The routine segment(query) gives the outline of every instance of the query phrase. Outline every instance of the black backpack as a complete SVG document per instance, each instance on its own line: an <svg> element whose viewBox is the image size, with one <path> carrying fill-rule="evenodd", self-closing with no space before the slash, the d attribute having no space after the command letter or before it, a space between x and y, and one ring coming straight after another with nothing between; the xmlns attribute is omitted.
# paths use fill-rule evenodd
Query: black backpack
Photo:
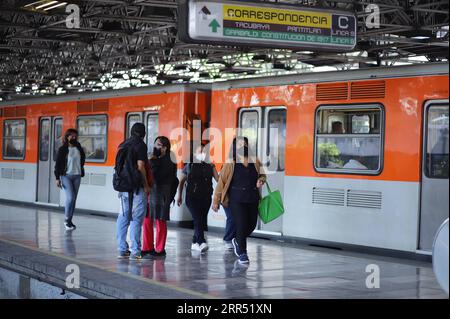
<svg viewBox="0 0 450 319"><path fill-rule="evenodd" d="M119 145L115 163L113 179L113 187L116 191L121 192L134 192L139 189L142 185L142 176L140 172L137 167L137 162L136 155L133 149L133 144L131 140L128 140Z"/></svg>
<svg viewBox="0 0 450 319"><path fill-rule="evenodd" d="M142 176L140 172L137 167L137 160L136 155L133 149L133 144L132 140L127 140L119 145L115 163L113 178L113 187L115 191L122 192L127 192L129 195L129 219L131 220L132 213L133 199L133 195L142 185Z"/></svg>
<svg viewBox="0 0 450 319"><path fill-rule="evenodd" d="M212 185L212 181L213 173L212 166L206 166L210 164L197 164L189 163L190 167L189 173L187 177L187 184L186 193L193 198L205 199L211 197L213 189Z"/></svg>

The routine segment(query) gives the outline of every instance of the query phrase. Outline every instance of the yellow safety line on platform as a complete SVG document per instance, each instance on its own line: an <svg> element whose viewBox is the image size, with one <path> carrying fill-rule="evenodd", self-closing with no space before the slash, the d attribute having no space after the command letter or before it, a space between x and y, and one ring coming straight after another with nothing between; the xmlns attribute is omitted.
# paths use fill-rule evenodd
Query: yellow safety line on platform
<svg viewBox="0 0 450 319"><path fill-rule="evenodd" d="M76 264L80 264L92 267L100 270L109 272L120 275L123 275L130 278L139 280L148 283L154 284L158 286L174 290L178 292L189 294L199 297L207 299L219 299L216 297L211 295L198 292L189 289L178 287L160 282L147 278L123 272L113 271L115 270L106 269L94 264L74 258L70 257L60 254L33 247L15 241L7 240L9 239L0 238L0 241L9 244L32 250L32 251L39 252L56 257L64 259Z"/></svg>

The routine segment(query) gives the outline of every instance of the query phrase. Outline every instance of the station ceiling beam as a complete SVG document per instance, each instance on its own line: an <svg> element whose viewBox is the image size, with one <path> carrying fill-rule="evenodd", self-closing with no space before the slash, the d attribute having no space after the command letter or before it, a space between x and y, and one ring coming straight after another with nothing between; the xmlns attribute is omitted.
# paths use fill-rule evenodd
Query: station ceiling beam
<svg viewBox="0 0 450 319"><path fill-rule="evenodd" d="M274 1L283 4L352 11L358 17L358 42L354 54L332 54L320 52L299 52L278 49L188 44L180 42L177 35L178 3L174 0L66 0L80 7L81 19L79 29L68 29L65 22L67 15L63 1L57 1L58 7L50 10L36 9L38 5L30 5L37 0L1 0L0 8L0 98L9 98L3 93L11 91L11 85L18 87L32 83L38 87L64 87L67 78L83 83L81 89L91 90L101 84L86 79L108 79L117 73L143 69L154 75L155 81L167 79L184 81L201 78L207 80L224 78L228 76L269 75L281 72L303 72L313 66L331 65L341 68L350 67L358 63L365 65L403 62L420 63L417 57L422 56L431 61L448 61L449 31L449 1L415 0L281 0ZM368 4L377 4L380 9L380 29L370 29L365 25L368 14L365 9ZM250 58L256 55L264 55L266 59L260 60ZM181 64L187 67L174 67ZM275 2L269 0L260 2ZM225 65L217 62L224 61Z"/></svg>

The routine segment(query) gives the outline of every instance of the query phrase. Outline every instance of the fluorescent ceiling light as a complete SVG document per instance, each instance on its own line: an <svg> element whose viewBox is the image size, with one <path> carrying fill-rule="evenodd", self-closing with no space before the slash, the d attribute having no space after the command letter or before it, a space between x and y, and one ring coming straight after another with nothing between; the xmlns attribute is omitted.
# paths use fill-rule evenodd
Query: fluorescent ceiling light
<svg viewBox="0 0 450 319"><path fill-rule="evenodd" d="M52 1L45 3L36 7L35 9L40 9L56 3L58 3L58 1Z"/></svg>
<svg viewBox="0 0 450 319"><path fill-rule="evenodd" d="M67 4L67 2L64 2L57 4L53 6L45 8L44 11L50 10L58 7L63 6Z"/></svg>
<svg viewBox="0 0 450 319"><path fill-rule="evenodd" d="M24 8L27 7L40 3L41 3L46 0L41 0L39 1L38 1L25 5Z"/></svg>

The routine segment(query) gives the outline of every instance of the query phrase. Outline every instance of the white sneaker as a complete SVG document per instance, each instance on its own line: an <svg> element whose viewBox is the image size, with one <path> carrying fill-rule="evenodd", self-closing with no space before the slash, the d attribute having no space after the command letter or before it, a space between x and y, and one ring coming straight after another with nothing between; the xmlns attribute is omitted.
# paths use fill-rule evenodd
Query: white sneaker
<svg viewBox="0 0 450 319"><path fill-rule="evenodd" d="M198 243L193 243L191 246L191 250L194 251L201 251L200 247Z"/></svg>
<svg viewBox="0 0 450 319"><path fill-rule="evenodd" d="M206 243L202 243L199 247L200 251L203 252L207 251L209 248L209 247Z"/></svg>
<svg viewBox="0 0 450 319"><path fill-rule="evenodd" d="M227 250L233 250L234 248L232 243L230 242L224 242L224 245Z"/></svg>

